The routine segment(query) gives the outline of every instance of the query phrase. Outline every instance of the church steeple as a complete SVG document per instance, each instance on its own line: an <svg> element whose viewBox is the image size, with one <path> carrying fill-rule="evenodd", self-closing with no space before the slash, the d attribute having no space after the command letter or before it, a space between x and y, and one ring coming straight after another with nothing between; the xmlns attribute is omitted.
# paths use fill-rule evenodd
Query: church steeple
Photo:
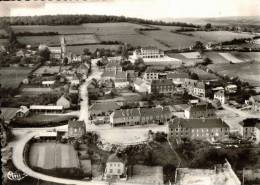
<svg viewBox="0 0 260 185"><path fill-rule="evenodd" d="M61 56L62 54L61 58L62 56L63 60L66 54L66 41L64 36L62 36L60 40L61 44Z"/></svg>

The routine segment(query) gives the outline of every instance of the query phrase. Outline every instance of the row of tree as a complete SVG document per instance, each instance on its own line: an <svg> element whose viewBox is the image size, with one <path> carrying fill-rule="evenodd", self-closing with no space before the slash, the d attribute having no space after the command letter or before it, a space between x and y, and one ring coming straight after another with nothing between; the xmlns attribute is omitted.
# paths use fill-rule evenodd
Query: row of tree
<svg viewBox="0 0 260 185"><path fill-rule="evenodd" d="M43 16L34 16L12 17L4 17L0 18L0 22L4 21L8 22L13 25L78 25L84 23L95 23L116 22L128 22L142 24L162 25L175 26L196 27L200 27L198 26L190 23L176 22L169 22L151 20L147 20L138 18L134 18L122 16L118 16L98 15L47 15Z"/></svg>

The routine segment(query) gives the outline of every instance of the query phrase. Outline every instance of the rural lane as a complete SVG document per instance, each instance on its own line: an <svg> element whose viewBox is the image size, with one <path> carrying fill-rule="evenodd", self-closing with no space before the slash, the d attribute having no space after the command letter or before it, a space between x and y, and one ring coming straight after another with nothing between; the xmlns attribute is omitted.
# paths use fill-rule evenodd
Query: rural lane
<svg viewBox="0 0 260 185"><path fill-rule="evenodd" d="M24 149L26 145L31 139L40 134L42 135L45 133L43 132L32 132L25 135L25 136L18 141L16 143L13 148L13 151L12 160L17 169L21 170L21 171L30 176L34 178L39 179L45 181L63 184L70 185L108 185L108 183L103 181L86 181L76 180L61 178L50 176L33 171L26 163L26 162L24 159ZM46 134L48 134L47 131Z"/></svg>

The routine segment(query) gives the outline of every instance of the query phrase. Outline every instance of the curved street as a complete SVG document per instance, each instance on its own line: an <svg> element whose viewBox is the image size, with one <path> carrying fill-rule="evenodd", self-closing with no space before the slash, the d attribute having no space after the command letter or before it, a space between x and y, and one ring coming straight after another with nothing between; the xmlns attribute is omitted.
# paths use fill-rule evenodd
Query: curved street
<svg viewBox="0 0 260 185"><path fill-rule="evenodd" d="M57 183L72 185L72 184L75 185L106 185L109 184L103 181L86 181L76 180L61 178L50 176L33 171L26 163L24 160L24 149L26 145L31 139L39 134L39 133L44 134L44 132L32 132L27 134L18 141L16 143L14 147L13 148L13 153L12 158L13 162L16 167L17 168L26 174L34 178L46 181Z"/></svg>

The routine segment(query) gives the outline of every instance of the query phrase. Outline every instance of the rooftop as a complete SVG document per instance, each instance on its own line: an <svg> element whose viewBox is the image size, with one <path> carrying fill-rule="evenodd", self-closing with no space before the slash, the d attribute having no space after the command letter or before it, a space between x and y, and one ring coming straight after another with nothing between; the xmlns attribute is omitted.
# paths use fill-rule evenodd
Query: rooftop
<svg viewBox="0 0 260 185"><path fill-rule="evenodd" d="M167 79L182 78L189 78L189 75L188 74L183 72L184 73L177 72L173 72L175 73L168 73L167 75Z"/></svg>
<svg viewBox="0 0 260 185"><path fill-rule="evenodd" d="M224 121L219 118L211 118L193 119L189 119L177 118L173 120L169 125L170 128L175 128L179 127L188 128L229 128L229 127Z"/></svg>
<svg viewBox="0 0 260 185"><path fill-rule="evenodd" d="M63 106L59 106L49 105L31 105L29 109L32 110L30 109L37 110L62 110L63 108Z"/></svg>
<svg viewBox="0 0 260 185"><path fill-rule="evenodd" d="M197 104L195 105L191 105L189 108L185 109L191 112L198 111L206 111L210 109L214 109L214 107L210 104Z"/></svg>
<svg viewBox="0 0 260 185"><path fill-rule="evenodd" d="M152 80L152 85L173 85L173 84L172 80L168 79L162 79L160 80Z"/></svg>
<svg viewBox="0 0 260 185"><path fill-rule="evenodd" d="M1 107L1 111L0 118L6 120L6 121L10 121L12 119L16 116L16 112L20 109L18 108Z"/></svg>
<svg viewBox="0 0 260 185"><path fill-rule="evenodd" d="M255 127L260 129L260 119L254 118L248 118L244 120L239 123L242 127Z"/></svg>
<svg viewBox="0 0 260 185"><path fill-rule="evenodd" d="M68 127L79 127L84 128L85 126L85 125L84 121L69 121L68 123Z"/></svg>
<svg viewBox="0 0 260 185"><path fill-rule="evenodd" d="M123 164L123 160L119 159L119 158L115 153L113 154L112 154L108 157L107 162L122 162Z"/></svg>
<svg viewBox="0 0 260 185"><path fill-rule="evenodd" d="M116 102L112 102L113 101L109 102L95 103L92 106L91 104L90 111L94 112L95 111L107 112L113 110L119 109L120 107Z"/></svg>

